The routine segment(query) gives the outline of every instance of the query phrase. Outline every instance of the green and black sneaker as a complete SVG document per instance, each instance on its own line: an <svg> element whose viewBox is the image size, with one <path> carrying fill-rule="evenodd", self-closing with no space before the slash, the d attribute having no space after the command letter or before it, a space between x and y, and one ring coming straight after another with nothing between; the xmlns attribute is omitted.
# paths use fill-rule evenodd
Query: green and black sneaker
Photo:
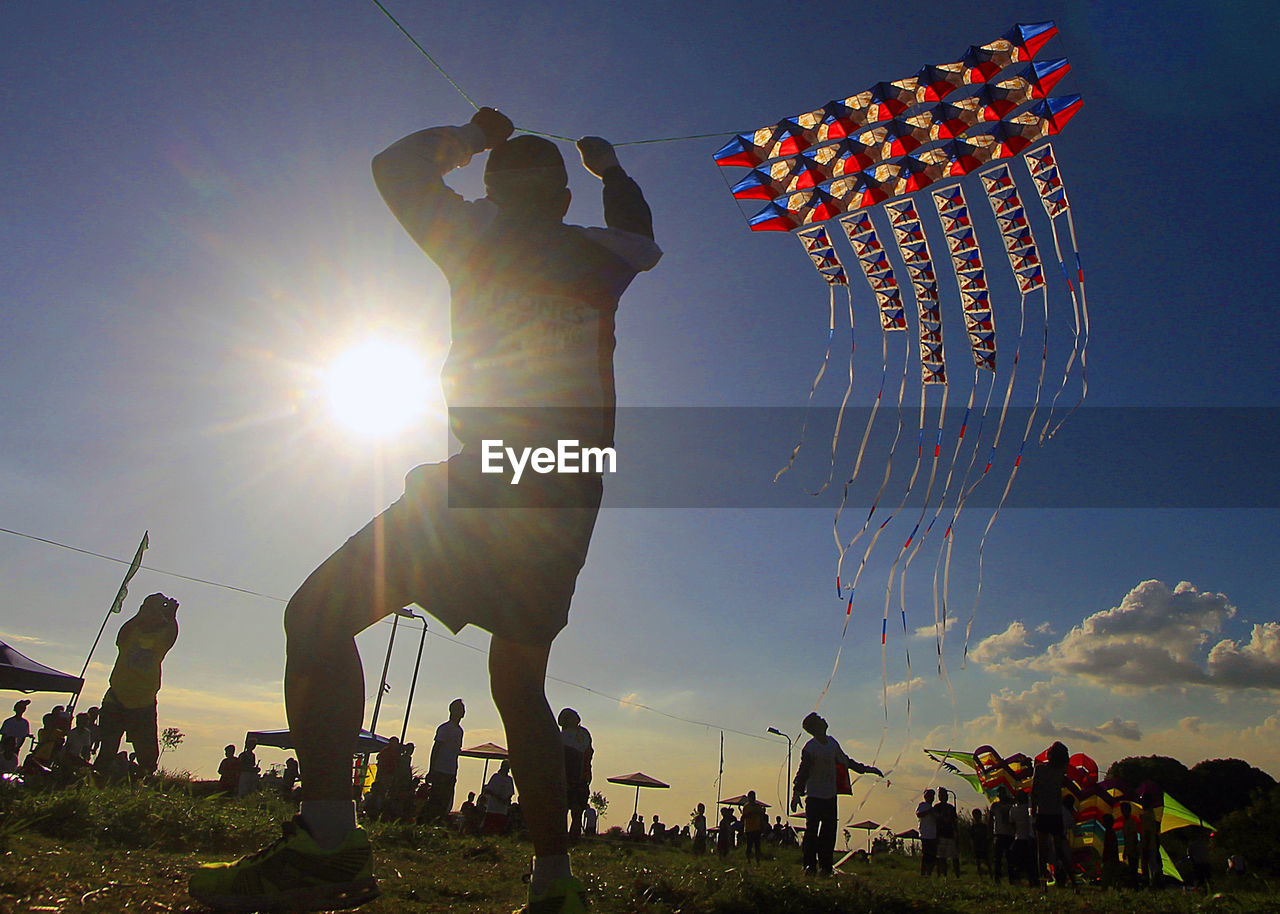
<svg viewBox="0 0 1280 914"><path fill-rule="evenodd" d="M513 914L585 914L587 907L586 897L587 891L585 885L575 878L570 877L554 880L547 892L537 897L530 891L528 903Z"/></svg>
<svg viewBox="0 0 1280 914"><path fill-rule="evenodd" d="M372 870L372 852L367 833L360 826L350 830L340 848L327 852L317 845L300 818L296 818L283 824L283 836L261 851L231 863L205 864L193 874L189 883L189 893L195 899L217 910L245 912L279 908L295 911L313 911L354 908L380 894Z"/></svg>

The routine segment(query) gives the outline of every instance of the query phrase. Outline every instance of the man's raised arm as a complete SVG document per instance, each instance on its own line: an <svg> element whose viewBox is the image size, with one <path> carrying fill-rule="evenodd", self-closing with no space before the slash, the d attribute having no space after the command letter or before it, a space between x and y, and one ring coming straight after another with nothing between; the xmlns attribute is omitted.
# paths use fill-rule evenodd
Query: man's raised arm
<svg viewBox="0 0 1280 914"><path fill-rule="evenodd" d="M603 184L603 202L606 227L644 236L652 240L654 236L652 214L637 183L629 177L621 166L612 145L601 137L583 137L577 144L584 166L593 174L600 178Z"/></svg>
<svg viewBox="0 0 1280 914"><path fill-rule="evenodd" d="M480 108L467 125L433 127L418 131L399 140L374 157L372 167L375 184L389 208L409 234L433 258L445 249L458 227L457 222L466 218L470 204L443 182L442 177L453 169L466 166L474 155L502 143L512 132L512 122L494 108Z"/></svg>

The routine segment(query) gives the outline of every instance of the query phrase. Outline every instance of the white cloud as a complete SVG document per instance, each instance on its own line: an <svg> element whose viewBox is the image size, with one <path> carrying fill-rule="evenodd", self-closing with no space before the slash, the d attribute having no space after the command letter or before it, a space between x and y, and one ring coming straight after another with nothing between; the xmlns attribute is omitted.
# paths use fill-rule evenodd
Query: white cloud
<svg viewBox="0 0 1280 914"><path fill-rule="evenodd" d="M919 691L924 686L924 679L918 675L910 679L897 682L892 684L887 687L887 693L890 697L894 697L906 694L906 693Z"/></svg>
<svg viewBox="0 0 1280 914"><path fill-rule="evenodd" d="M1116 718L1093 727L1084 727L1069 725L1054 719L1056 714L1068 706L1067 694L1051 681L1039 681L1020 693L1006 688L991 695L989 701L991 715L970 722L971 727L1021 732L1039 737L1097 743L1112 739L1137 740L1143 738L1139 722Z"/></svg>
<svg viewBox="0 0 1280 914"><path fill-rule="evenodd" d="M939 620L935 623L929 623L916 628L912 634L912 638L922 638L935 639L942 636L947 632L952 630L958 623L958 618L949 615L944 619Z"/></svg>
<svg viewBox="0 0 1280 914"><path fill-rule="evenodd" d="M49 642L38 637L0 632L0 640L11 645L23 644L27 645L44 646L49 644Z"/></svg>
<svg viewBox="0 0 1280 914"><path fill-rule="evenodd" d="M1025 654L1033 650L1023 621L1015 620L1002 632L988 636L980 641L969 653L970 658L979 665L993 672L1010 672L1026 666L1029 658L1018 659L1015 655Z"/></svg>
<svg viewBox="0 0 1280 914"><path fill-rule="evenodd" d="M1189 582L1182 582L1172 589L1160 581L1148 579L1126 594L1118 606L1089 615L1054 643L1041 650L1022 622L1014 621L1003 631L983 639L971 653L973 659L991 673L1038 672L1081 678L1117 690L1137 690L1167 686L1206 686L1228 690L1255 689L1280 690L1280 622L1255 623L1246 642L1218 638L1227 622L1236 617L1237 610L1223 593L1202 592ZM1044 624L1035 630L1036 634L1050 634Z"/></svg>
<svg viewBox="0 0 1280 914"><path fill-rule="evenodd" d="M1090 615L1028 665L1032 668L1058 674L1071 674L1114 685L1144 687L1205 682L1209 676L1197 659L1211 635L1220 631L1224 623L1237 612L1223 594L1203 593L1184 581L1171 591L1163 582L1151 580L1142 582L1125 596L1119 606Z"/></svg>
<svg viewBox="0 0 1280 914"><path fill-rule="evenodd" d="M1268 622L1252 626L1249 641L1241 645L1234 641L1225 639L1217 643L1209 652L1208 667L1210 677L1219 685L1232 688L1251 688L1280 689L1280 622Z"/></svg>

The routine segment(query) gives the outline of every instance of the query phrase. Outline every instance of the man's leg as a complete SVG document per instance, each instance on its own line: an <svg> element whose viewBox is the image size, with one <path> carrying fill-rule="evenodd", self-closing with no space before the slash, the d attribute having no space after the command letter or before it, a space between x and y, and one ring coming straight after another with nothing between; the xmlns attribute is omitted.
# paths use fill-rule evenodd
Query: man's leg
<svg viewBox="0 0 1280 914"><path fill-rule="evenodd" d="M116 758L125 730L125 723L122 709L104 703L100 715L100 737L99 750L95 760L95 769L100 772L109 772Z"/></svg>
<svg viewBox="0 0 1280 914"><path fill-rule="evenodd" d="M809 873L815 872L817 864L817 841L820 818L816 799L806 797L805 804L806 827L802 842L802 861L804 870Z"/></svg>
<svg viewBox="0 0 1280 914"><path fill-rule="evenodd" d="M492 694L507 736L512 772L519 788L521 806L537 858L562 856L568 854L566 788L563 750L559 731L545 695L544 683L550 645L524 645L495 635L491 641L489 663Z"/></svg>
<svg viewBox="0 0 1280 914"><path fill-rule="evenodd" d="M128 740L134 747L139 767L144 774L151 775L156 771L160 752L158 730L158 706L154 703L148 708L129 709L125 715Z"/></svg>
<svg viewBox="0 0 1280 914"><path fill-rule="evenodd" d="M342 810L347 829L353 824L352 748L362 722L364 706L364 675L351 626L341 625L327 605L328 597L326 565L314 572L291 599L285 611L287 654L284 679L285 702L290 732L302 775L301 798L307 812L320 811L308 823L320 846L336 846L342 839L338 817L325 814Z"/></svg>
<svg viewBox="0 0 1280 914"><path fill-rule="evenodd" d="M823 874L829 875L833 872L834 854L838 824L837 815L837 798L823 799L824 808L820 828L818 854L818 863L820 870Z"/></svg>

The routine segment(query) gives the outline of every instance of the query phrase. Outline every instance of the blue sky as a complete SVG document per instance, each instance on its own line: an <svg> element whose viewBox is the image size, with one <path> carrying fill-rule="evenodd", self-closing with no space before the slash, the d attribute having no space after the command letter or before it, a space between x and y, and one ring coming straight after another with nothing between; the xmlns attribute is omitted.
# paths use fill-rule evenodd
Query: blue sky
<svg viewBox="0 0 1280 914"><path fill-rule="evenodd" d="M438 407L406 434L374 444L349 435L328 416L319 392L324 365L370 333L410 341L434 373L447 348L447 284L386 211L368 175L371 155L417 127L467 121L473 109L372 3L9 5L0 10L0 109L6 126L0 166L0 342L0 527L127 559L149 529L147 565L284 599L316 563L399 492L404 471L449 450ZM826 344L827 292L794 240L750 232L710 157L726 138L956 56L1022 22L1054 18L1061 32L1042 54L1070 57L1073 70L1056 91L1084 95L1085 108L1054 143L1074 207L1090 292L1089 407L1276 407L1276 378L1265 348L1274 295L1253 274L1276 260L1273 204L1260 151L1270 147L1276 88L1261 70L1276 26L1187 4L1117 12L1113 4L665 4L404 4L387 5L477 103L499 106L522 128L625 142L708 133L724 137L620 147L622 162L646 190L665 259L626 294L618 318L617 386L624 406L802 406ZM908 577L908 623L931 631L903 641L895 600L885 678L904 690L906 646L919 678L909 715L899 694L882 704L880 610L901 527L873 551L824 714L852 754L899 764L892 783L845 806L897 824L934 772L918 750L925 743L1036 753L1056 735L1100 760L1163 752L1188 762L1235 753L1279 775L1280 680L1274 500L1253 509L1113 508L1091 504L1004 511L990 533L968 664L960 670L986 508L958 527L950 593L960 623L943 643L955 699L937 679L931 584L937 538L924 546ZM552 702L576 706L596 736L599 776L643 770L674 785L641 801L670 822L715 797L721 727L726 729L724 792L776 795L786 749L765 727L796 733L830 673L846 605L835 597L831 509L613 509L602 514L570 623L552 654ZM182 635L167 664L161 718L190 734L171 762L206 774L247 728L283 726L281 603L143 570L128 604L157 589L180 599ZM13 535L0 535L0 636L45 662L77 671L119 582L120 566ZM409 731L425 741L455 695L468 699L468 742L504 741L487 693L480 632L448 639L432 624ZM870 294L855 276L858 341L853 405L869 406L879 381L878 335ZM402 628L381 718L398 733L416 644ZM1046 459L1088 461L1100 480L1119 470L1096 448L1072 452L1076 416L1045 449ZM570 222L599 223L594 179L575 168ZM1220 467L1207 461L1199 478L1178 477L1189 504L1212 504ZM827 471L815 437L784 485L819 484ZM1259 481L1273 471L1277 428L1252 429ZM1052 385L1072 340L1060 309L1049 332ZM816 403L838 404L846 370L839 346ZM377 677L388 628L361 636L368 677ZM85 694L100 697L112 655L98 651ZM1176 455L1177 434L1143 456L1154 474ZM1016 300L997 302L997 328L1017 328ZM480 193L475 166L450 179L463 194ZM1032 446L1019 482L1036 484L1038 450ZM948 348L957 366L964 335L954 323ZM669 454L674 467L698 460L697 447ZM775 429L781 467L795 437ZM953 404L967 394L965 371L954 371ZM1223 454L1234 452L1230 425L1216 430Z"/></svg>

